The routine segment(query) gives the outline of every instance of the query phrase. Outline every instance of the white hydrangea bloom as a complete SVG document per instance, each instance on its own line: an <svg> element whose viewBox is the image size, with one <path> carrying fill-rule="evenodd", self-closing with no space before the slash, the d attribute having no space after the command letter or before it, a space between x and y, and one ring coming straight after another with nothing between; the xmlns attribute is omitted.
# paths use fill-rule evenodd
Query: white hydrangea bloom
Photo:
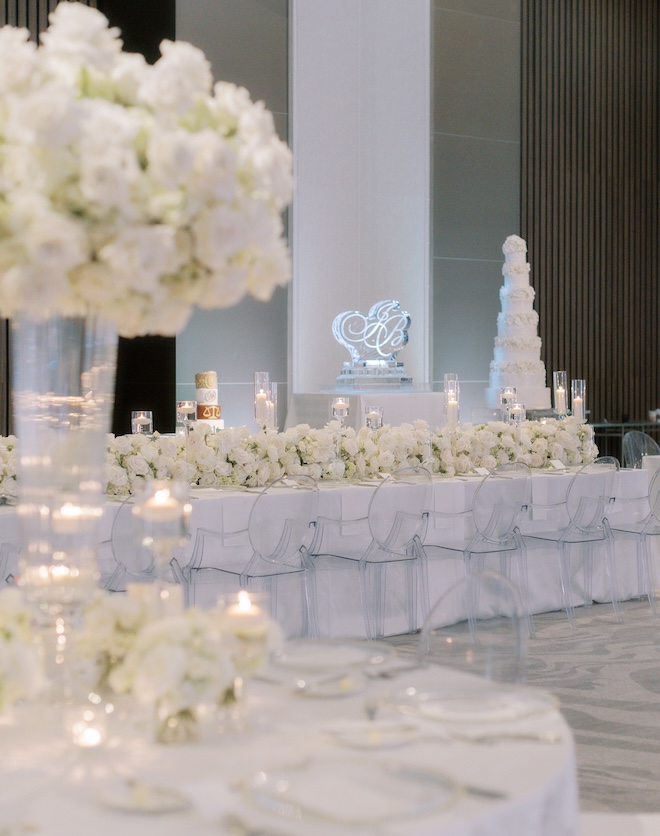
<svg viewBox="0 0 660 836"><path fill-rule="evenodd" d="M80 3L60 2L51 16L40 48L29 42L26 30L4 27L0 34L0 315L28 312L33 316L100 314L117 322L120 334L128 337L149 333L175 334L185 326L195 305L208 308L233 306L248 293L266 301L275 288L290 281L291 267L280 214L291 199L292 165L290 150L277 138L271 114L242 88L222 82L213 85L210 63L198 48L183 42L163 41L160 60L149 66L142 56L123 53L119 34L101 13Z"/></svg>

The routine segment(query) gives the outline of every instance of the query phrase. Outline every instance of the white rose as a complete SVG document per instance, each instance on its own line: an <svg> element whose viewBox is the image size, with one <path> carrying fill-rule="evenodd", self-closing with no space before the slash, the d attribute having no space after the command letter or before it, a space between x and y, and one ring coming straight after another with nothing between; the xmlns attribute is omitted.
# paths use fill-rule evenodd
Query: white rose
<svg viewBox="0 0 660 836"><path fill-rule="evenodd" d="M125 457L124 465L129 473L134 475L145 476L151 472L149 465L142 455L135 454Z"/></svg>

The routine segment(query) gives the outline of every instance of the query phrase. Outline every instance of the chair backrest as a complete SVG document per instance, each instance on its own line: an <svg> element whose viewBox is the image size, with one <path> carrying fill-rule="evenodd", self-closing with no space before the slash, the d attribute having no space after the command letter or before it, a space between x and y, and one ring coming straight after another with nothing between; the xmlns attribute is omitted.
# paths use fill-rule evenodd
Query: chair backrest
<svg viewBox="0 0 660 836"><path fill-rule="evenodd" d="M527 631L523 604L515 586L503 576L489 571L481 571L460 580L441 596L432 608L421 630L418 648L418 657L421 664L435 663L483 676L490 680L502 682L524 682L526 673Z"/></svg>
<svg viewBox="0 0 660 836"><path fill-rule="evenodd" d="M629 431L623 436L622 451L622 456L623 466L627 468L641 468L644 456L651 455L660 455L660 445L649 435L641 431Z"/></svg>
<svg viewBox="0 0 660 836"><path fill-rule="evenodd" d="M142 520L137 512L136 505L132 498L128 498L121 505L117 511L111 527L110 545L114 559L126 574L125 580L145 580L150 581L156 578L181 584L181 559L183 543L172 545L168 567L159 566L152 550L145 545L145 528Z"/></svg>
<svg viewBox="0 0 660 836"><path fill-rule="evenodd" d="M139 577L154 577L155 563L154 556L147 547L143 544L140 521L134 512L135 505L131 497L124 501L117 510L115 517L112 524L110 541L113 555L117 563L132 575Z"/></svg>
<svg viewBox="0 0 660 836"><path fill-rule="evenodd" d="M294 475L280 478L269 484L259 495L251 511L248 523L248 536L254 552L270 562L284 564L296 564L300 562L301 550L305 549L312 541L318 508L318 488L314 478L302 475Z"/></svg>
<svg viewBox="0 0 660 836"><path fill-rule="evenodd" d="M523 462L510 462L494 468L478 487L473 502L473 517L476 530L487 542L502 543L510 538L523 513L531 503L531 469Z"/></svg>
<svg viewBox="0 0 660 836"><path fill-rule="evenodd" d="M615 496L619 462L615 457L603 456L590 463L583 465L573 478L567 492L566 499L566 506L572 524L582 531L590 531L601 526L607 513L609 504Z"/></svg>
<svg viewBox="0 0 660 836"><path fill-rule="evenodd" d="M368 522L371 535L381 548L393 552L404 552L416 537L422 539L427 523L426 514L428 510L430 497L431 477L429 471L422 467L406 467L394 472L381 482L374 493L370 502L368 512Z"/></svg>

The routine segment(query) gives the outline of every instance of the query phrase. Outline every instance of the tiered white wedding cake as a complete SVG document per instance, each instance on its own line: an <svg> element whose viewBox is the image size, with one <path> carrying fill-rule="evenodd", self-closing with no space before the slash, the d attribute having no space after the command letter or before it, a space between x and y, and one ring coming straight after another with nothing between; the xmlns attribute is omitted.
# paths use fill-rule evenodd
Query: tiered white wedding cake
<svg viewBox="0 0 660 836"><path fill-rule="evenodd" d="M503 269L504 283L500 290L501 310L497 319L498 332L494 347L494 358L490 365L489 387L485 390L488 407L495 409L500 407L500 388L510 386L517 389L517 401L530 410L544 410L550 408L550 389L546 387L546 368L540 358L541 340L538 336L538 314L533 307L535 292L529 282L530 265L526 260L527 246L525 241L517 236L508 236L502 248L505 258Z"/></svg>

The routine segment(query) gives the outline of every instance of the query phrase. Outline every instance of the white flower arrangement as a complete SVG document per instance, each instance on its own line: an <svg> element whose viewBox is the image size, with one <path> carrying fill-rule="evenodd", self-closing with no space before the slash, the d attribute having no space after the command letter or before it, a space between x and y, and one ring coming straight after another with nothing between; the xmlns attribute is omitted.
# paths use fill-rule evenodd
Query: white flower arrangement
<svg viewBox="0 0 660 836"><path fill-rule="evenodd" d="M24 601L20 591L14 588L4 588L0 594L0 713L16 701L35 697L45 687L45 679L40 656L32 634L32 612Z"/></svg>
<svg viewBox="0 0 660 836"><path fill-rule="evenodd" d="M118 693L130 692L142 703L151 705L166 703L171 714L192 708L202 702L217 702L233 684L234 672L227 644L223 638L216 612L189 608L180 615L147 621L139 630L121 662L110 671L109 684Z"/></svg>
<svg viewBox="0 0 660 836"><path fill-rule="evenodd" d="M9 317L23 311L36 318L97 314L116 322L120 335L129 336L150 333L173 335L184 327L194 308L230 307L248 294L265 301L290 279L290 257L282 235L281 214L292 196L292 163L289 148L276 137L272 115L242 88L212 80L210 64L200 50L185 42L162 41L160 59L150 66L141 55L124 53L119 33L99 11L77 2L60 2L50 16L50 25L37 48L24 28L0 28L0 313Z"/></svg>
<svg viewBox="0 0 660 836"><path fill-rule="evenodd" d="M136 600L128 596L99 592L84 608L82 624L77 636L77 649L82 657L91 660L96 669L96 678L95 687L104 688L109 684L110 675L115 668L122 663L144 626L155 619L156 613L153 606L142 600Z"/></svg>
<svg viewBox="0 0 660 836"><path fill-rule="evenodd" d="M599 455L591 427L568 417L560 420L526 421L517 427L501 422L474 425L467 424L430 430L427 423L421 420L395 427L386 424L378 430L343 428L333 421L321 430L300 424L281 433L271 430L253 435L244 427L214 432L199 422L190 435L189 446L180 436L144 435L108 436L106 463L106 491L108 495L122 497L137 493L146 480L175 478L204 487L240 486L260 487L284 475L306 474L316 479L353 479L368 478L407 466L424 466L433 474L450 476L471 471L476 467L492 468L508 461L520 460L534 468L546 468L553 459L568 465L579 465L593 461ZM16 495L15 464L15 438L0 439L0 484L5 495Z"/></svg>

